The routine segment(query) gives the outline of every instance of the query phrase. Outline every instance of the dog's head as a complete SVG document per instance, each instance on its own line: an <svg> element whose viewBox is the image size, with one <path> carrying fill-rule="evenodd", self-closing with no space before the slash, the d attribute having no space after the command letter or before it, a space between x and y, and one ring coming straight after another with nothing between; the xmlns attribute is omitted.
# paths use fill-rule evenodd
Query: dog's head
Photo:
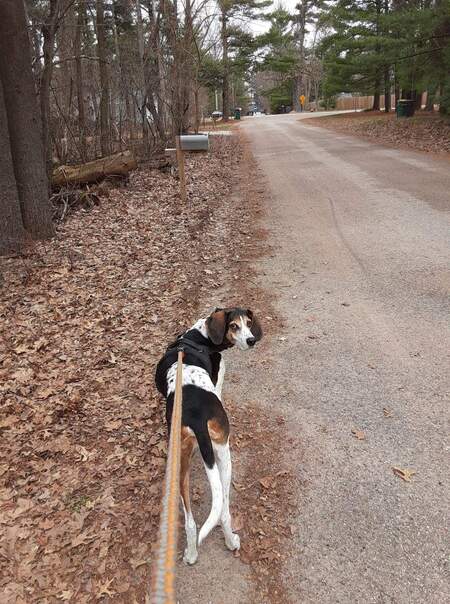
<svg viewBox="0 0 450 604"><path fill-rule="evenodd" d="M218 308L207 318L206 323L209 338L217 346L225 348L229 348L236 345L240 350L246 350L255 345L262 337L262 331L260 323L251 310L237 307L231 308Z"/></svg>

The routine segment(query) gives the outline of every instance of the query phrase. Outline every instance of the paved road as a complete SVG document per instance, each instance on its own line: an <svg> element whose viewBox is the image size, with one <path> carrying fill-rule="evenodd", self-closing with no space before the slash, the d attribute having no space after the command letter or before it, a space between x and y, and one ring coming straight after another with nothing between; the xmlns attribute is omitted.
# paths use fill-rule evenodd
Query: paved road
<svg viewBox="0 0 450 604"><path fill-rule="evenodd" d="M259 264L262 285L277 296L276 305L284 326L279 331L286 341L274 339L272 372L261 377L262 405L277 405L290 420L292 430L299 442L299 450L288 453L299 480L298 530L294 539L285 579L293 602L321 604L385 602L428 604L450 602L448 566L449 474L448 406L449 380L449 339L450 163L414 153L385 148L305 124L297 115L244 120L242 127L249 137L260 167L266 175L272 198L268 203L266 222L271 233L272 255ZM409 484L393 474L393 465L417 471ZM351 433L352 428L364 431L366 440L357 440ZM386 418L383 408L393 415Z"/></svg>

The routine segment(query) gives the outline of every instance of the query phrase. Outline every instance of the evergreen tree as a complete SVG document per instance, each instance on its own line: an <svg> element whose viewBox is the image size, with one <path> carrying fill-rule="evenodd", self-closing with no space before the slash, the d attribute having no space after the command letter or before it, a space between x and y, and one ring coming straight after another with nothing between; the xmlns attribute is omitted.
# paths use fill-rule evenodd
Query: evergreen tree
<svg viewBox="0 0 450 604"><path fill-rule="evenodd" d="M222 51L222 67L223 79L222 86L223 116L224 122L228 120L230 113L230 77L232 69L232 60L230 56L230 46L231 38L236 35L236 28L233 24L233 20L245 21L261 17L261 11L271 4L271 0L218 0L218 4L220 12L221 35Z"/></svg>

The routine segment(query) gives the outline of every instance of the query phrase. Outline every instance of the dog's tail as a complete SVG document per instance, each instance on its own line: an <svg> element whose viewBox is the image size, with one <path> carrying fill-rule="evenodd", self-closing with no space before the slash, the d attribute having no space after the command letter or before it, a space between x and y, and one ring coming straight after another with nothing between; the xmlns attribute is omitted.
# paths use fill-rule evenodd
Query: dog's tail
<svg viewBox="0 0 450 604"><path fill-rule="evenodd" d="M219 470L216 462L212 442L206 425L203 430L194 431L204 463L205 468L210 486L211 490L211 496L212 500L210 513L207 519L199 531L198 543L199 545L219 522L221 515L223 503L223 489Z"/></svg>

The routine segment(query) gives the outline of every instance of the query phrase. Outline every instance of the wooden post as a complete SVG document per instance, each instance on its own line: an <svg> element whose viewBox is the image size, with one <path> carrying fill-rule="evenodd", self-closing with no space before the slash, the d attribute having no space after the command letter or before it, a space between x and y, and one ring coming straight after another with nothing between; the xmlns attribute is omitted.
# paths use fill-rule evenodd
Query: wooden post
<svg viewBox="0 0 450 604"><path fill-rule="evenodd" d="M180 137L176 135L176 150L178 167L179 175L180 187L181 199L183 203L187 203L186 179L185 176L185 163L184 152L181 147Z"/></svg>

